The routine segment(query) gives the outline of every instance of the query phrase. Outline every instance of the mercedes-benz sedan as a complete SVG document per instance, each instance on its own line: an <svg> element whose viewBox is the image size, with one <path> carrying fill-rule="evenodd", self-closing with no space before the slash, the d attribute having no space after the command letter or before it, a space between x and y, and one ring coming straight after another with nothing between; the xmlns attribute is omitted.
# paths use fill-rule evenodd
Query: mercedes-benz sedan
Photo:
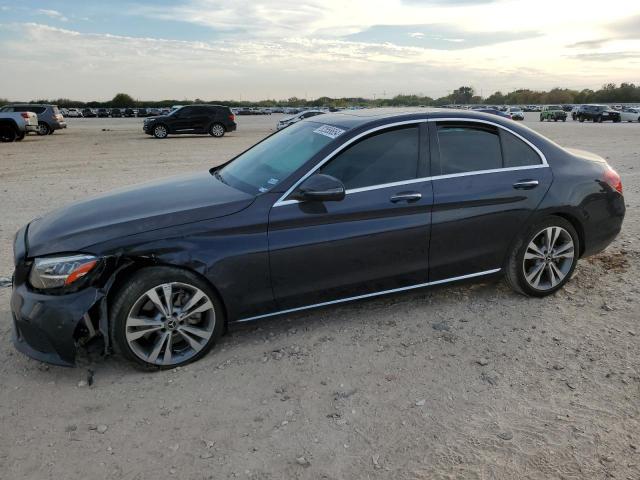
<svg viewBox="0 0 640 480"><path fill-rule="evenodd" d="M579 259L603 250L620 231L625 211L620 178L601 156L563 148L524 126L500 117L471 111L423 110L413 111L368 110L323 115L304 120L270 136L223 165L206 171L122 189L72 204L32 221L17 233L15 241L15 272L11 304L17 349L39 360L72 366L78 344L102 335L107 352L113 350L141 367L169 368L203 357L231 322L241 322L364 298L464 280L502 275L517 292L536 297L552 294L569 280Z"/></svg>

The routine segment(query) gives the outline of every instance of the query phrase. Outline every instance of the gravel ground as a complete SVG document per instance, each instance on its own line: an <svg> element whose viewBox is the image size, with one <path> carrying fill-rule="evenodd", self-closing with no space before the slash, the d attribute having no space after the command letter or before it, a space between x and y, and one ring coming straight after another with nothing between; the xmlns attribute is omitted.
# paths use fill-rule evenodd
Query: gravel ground
<svg viewBox="0 0 640 480"><path fill-rule="evenodd" d="M397 295L233 327L213 352L197 363L170 371L143 374L115 358L86 360L76 369L46 366L15 352L10 344L10 288L0 288L0 478L13 479L278 479L585 478L640 479L640 330L639 321L640 193L640 124L540 123L529 113L526 123L564 146L590 150L606 157L622 176L628 210L623 232L605 253L582 261L568 287L546 299L531 299L514 294L500 282L452 286ZM29 136L22 142L0 146L0 187L2 202L0 229L0 277L10 276L13 233L30 219L67 202L124 185L217 165L272 131L279 116L239 118L239 131L218 140L207 136L175 137L159 142L141 133L140 119L69 119L69 129L46 138ZM95 372L93 386L85 384L89 368Z"/></svg>

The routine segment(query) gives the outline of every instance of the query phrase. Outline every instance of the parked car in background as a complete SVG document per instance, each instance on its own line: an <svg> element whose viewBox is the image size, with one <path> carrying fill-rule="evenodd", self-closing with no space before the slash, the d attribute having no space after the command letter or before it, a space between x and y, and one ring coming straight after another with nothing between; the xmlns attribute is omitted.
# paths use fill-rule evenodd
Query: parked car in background
<svg viewBox="0 0 640 480"><path fill-rule="evenodd" d="M272 135L222 165L204 171L129 187L74 203L40 217L19 230L14 239L14 278L11 302L14 346L20 351L41 361L73 366L78 346L94 333L106 336L117 354L144 369L169 369L204 357L229 324L465 280L503 276L516 293L541 298L560 290L570 279L579 260L604 250L620 232L626 211L621 178L601 156L562 147L530 129L501 117L463 110L426 109L421 112L400 110L326 115L307 119ZM382 307L394 315L393 301Z"/></svg>
<svg viewBox="0 0 640 480"><path fill-rule="evenodd" d="M123 112L123 116L129 118L137 116L133 108L125 108Z"/></svg>
<svg viewBox="0 0 640 480"><path fill-rule="evenodd" d="M52 134L55 130L68 128L63 116L56 105L44 104L13 104L2 107L2 112L34 112L38 117L38 135L45 135Z"/></svg>
<svg viewBox="0 0 640 480"><path fill-rule="evenodd" d="M209 134L214 137L222 137L225 133L235 131L237 126L235 122L235 116L231 111L229 107L217 105L189 105L176 110L167 115L157 116L145 119L143 126L144 132L157 138L165 138L170 134Z"/></svg>
<svg viewBox="0 0 640 480"><path fill-rule="evenodd" d="M97 111L97 117L102 118L106 118L110 116L110 111L106 108L98 108Z"/></svg>
<svg viewBox="0 0 640 480"><path fill-rule="evenodd" d="M640 108L624 107L620 113L621 121L630 122L640 122Z"/></svg>
<svg viewBox="0 0 640 480"><path fill-rule="evenodd" d="M513 120L524 120L525 116L524 115L524 111L519 107L509 107L506 111L507 114L510 115Z"/></svg>
<svg viewBox="0 0 640 480"><path fill-rule="evenodd" d="M149 115L149 111L145 108L139 108L137 112L137 117L148 117Z"/></svg>
<svg viewBox="0 0 640 480"><path fill-rule="evenodd" d="M38 117L34 112L28 111L16 112L0 110L0 142L6 142L21 141L28 132L38 132Z"/></svg>
<svg viewBox="0 0 640 480"><path fill-rule="evenodd" d="M557 105L548 105L543 107L540 113L540 121L556 121L560 120L564 122L567 118L567 114L561 106Z"/></svg>
<svg viewBox="0 0 640 480"><path fill-rule="evenodd" d="M66 114L62 113L68 117L73 118L78 118L83 117L82 111L80 109L74 108L71 108L67 109Z"/></svg>
<svg viewBox="0 0 640 480"><path fill-rule="evenodd" d="M93 118L97 117L97 114L93 109L89 108L84 108L82 111L82 116L85 118Z"/></svg>
<svg viewBox="0 0 640 480"><path fill-rule="evenodd" d="M587 120L599 123L606 121L610 121L617 123L621 121L621 116L620 112L616 111L605 105L583 105L577 114L578 121L583 122Z"/></svg>
<svg viewBox="0 0 640 480"><path fill-rule="evenodd" d="M283 119L278 122L276 126L277 130L280 130L300 121L305 119L324 114L326 112L319 110L307 110L293 116Z"/></svg>
<svg viewBox="0 0 640 480"><path fill-rule="evenodd" d="M122 110L119 108L112 108L110 112L111 117L115 118L119 118L122 117Z"/></svg>
<svg viewBox="0 0 640 480"><path fill-rule="evenodd" d="M575 105L572 109L570 113L571 116L573 121L576 121L577 119L578 114L584 106L585 105Z"/></svg>
<svg viewBox="0 0 640 480"><path fill-rule="evenodd" d="M149 116L158 116L162 115L162 113L161 109L157 108L151 108L147 110Z"/></svg>

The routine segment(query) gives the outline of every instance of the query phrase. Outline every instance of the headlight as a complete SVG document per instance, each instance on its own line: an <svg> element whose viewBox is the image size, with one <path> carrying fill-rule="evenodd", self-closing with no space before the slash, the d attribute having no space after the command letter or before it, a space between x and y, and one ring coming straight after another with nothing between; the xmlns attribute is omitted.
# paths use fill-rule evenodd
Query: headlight
<svg viewBox="0 0 640 480"><path fill-rule="evenodd" d="M91 255L81 255L77 255L54 257L47 257L37 258L32 266L29 278L29 282L34 288L41 289L48 289L64 287L72 284L86 275L98 264L98 258Z"/></svg>

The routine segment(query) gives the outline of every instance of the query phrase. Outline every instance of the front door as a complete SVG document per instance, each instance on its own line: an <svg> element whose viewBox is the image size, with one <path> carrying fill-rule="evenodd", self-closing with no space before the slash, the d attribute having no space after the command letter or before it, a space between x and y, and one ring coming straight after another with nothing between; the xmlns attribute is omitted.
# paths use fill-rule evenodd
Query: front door
<svg viewBox="0 0 640 480"><path fill-rule="evenodd" d="M465 276L481 274L502 268L507 254L514 239L524 226L542 200L551 184L552 178L551 170L538 152L521 138L492 124L463 121L445 121L430 124L434 198L430 254L430 282Z"/></svg>
<svg viewBox="0 0 640 480"><path fill-rule="evenodd" d="M426 124L415 124L378 131L349 146L320 168L318 172L336 177L344 183L347 193L343 201L323 202L300 202L274 206L271 210L269 221L269 242L271 271L275 297L281 309L300 307L426 283L428 279L428 252L432 195L431 181L427 180L428 148L421 148L421 136L428 143Z"/></svg>

